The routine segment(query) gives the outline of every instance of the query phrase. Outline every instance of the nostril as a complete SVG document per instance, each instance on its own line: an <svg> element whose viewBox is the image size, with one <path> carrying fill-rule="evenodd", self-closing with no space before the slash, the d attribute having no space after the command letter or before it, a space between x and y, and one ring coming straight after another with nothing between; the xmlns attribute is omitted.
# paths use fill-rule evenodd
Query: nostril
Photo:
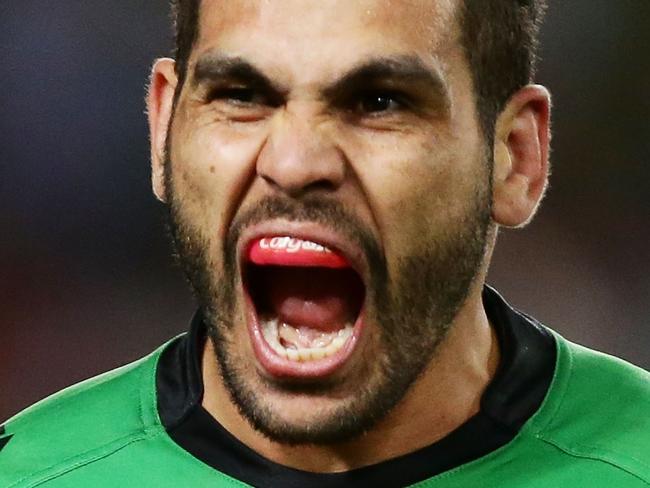
<svg viewBox="0 0 650 488"><path fill-rule="evenodd" d="M304 184L296 184L292 185L287 183L283 184L278 183L274 179L267 175L262 174L261 177L266 183L274 189L282 191L293 197L313 192L332 192L336 190L337 186L333 181L324 178Z"/></svg>
<svg viewBox="0 0 650 488"><path fill-rule="evenodd" d="M321 179L311 183L303 188L303 192L306 192L316 190L332 191L336 190L337 186L335 183L330 180L326 179Z"/></svg>
<svg viewBox="0 0 650 488"><path fill-rule="evenodd" d="M265 174L260 174L261 178L272 187L278 187L280 186L274 179L269 176Z"/></svg>

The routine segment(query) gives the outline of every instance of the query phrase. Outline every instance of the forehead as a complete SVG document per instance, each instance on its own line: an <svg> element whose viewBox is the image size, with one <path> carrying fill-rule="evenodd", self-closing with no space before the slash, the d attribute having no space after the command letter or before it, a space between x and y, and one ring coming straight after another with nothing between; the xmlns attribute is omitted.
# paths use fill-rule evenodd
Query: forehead
<svg viewBox="0 0 650 488"><path fill-rule="evenodd" d="M199 21L199 34L192 58L214 49L233 55L255 60L259 65L301 67L293 75L307 77L311 74L321 77L326 70L336 71L367 57L398 55L416 55L426 62L443 56L443 52L458 45L458 34L454 0L202 0ZM318 76L310 68L318 68Z"/></svg>

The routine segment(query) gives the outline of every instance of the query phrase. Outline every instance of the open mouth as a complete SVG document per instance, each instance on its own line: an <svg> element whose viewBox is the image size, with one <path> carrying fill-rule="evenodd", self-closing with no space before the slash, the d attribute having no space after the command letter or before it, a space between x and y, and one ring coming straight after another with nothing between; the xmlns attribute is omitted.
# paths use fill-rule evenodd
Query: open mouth
<svg viewBox="0 0 650 488"><path fill-rule="evenodd" d="M365 286L359 273L342 253L318 243L288 236L266 236L252 241L245 253L243 265L243 282L250 308L249 331L256 356L266 371L275 376L290 377L318 377L330 374L344 364L354 350L361 330Z"/></svg>

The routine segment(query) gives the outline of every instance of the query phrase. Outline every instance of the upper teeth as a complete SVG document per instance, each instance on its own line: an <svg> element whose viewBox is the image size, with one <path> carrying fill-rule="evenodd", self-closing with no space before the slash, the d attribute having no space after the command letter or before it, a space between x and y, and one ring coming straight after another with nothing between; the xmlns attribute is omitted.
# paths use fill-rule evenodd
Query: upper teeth
<svg viewBox="0 0 650 488"><path fill-rule="evenodd" d="M285 323L280 324L277 319L262 320L262 331L265 339L272 349L280 356L295 361L308 361L321 359L332 355L339 351L347 341L352 334L353 328L353 324L348 324L343 328L333 333L324 333L312 343L312 347L303 347L298 344L298 331L290 325ZM287 347L283 346L279 339L292 343Z"/></svg>

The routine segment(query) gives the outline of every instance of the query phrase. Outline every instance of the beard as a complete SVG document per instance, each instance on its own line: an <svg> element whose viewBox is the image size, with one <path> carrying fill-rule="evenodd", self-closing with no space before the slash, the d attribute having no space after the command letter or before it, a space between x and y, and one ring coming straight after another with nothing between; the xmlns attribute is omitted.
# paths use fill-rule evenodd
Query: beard
<svg viewBox="0 0 650 488"><path fill-rule="evenodd" d="M338 201L322 196L311 195L298 199L283 197L267 197L235 215L222 242L212 246L210 229L201 229L186 215L185 204L175 192L171 164L167 160L168 226L177 258L194 292L204 317L208 338L212 342L223 383L242 416L258 431L275 441L288 444L332 444L350 440L370 430L396 406L429 364L464 302L483 263L490 224L491 185L477 186L465 218L450 223L448 228L434 233L429 228L413 229L413 234L421 243L413 253L399 258L391 273L380 245L365 226ZM345 379L299 384L261 378L247 359L237 351L234 329L245 327L244 314L238 312L237 286L243 286L236 251L242 230L259 222L278 218L299 222L317 223L336 232L358 246L364 253L370 270L365 297L366 320L377 337L378 350L361 362L354 374L360 381L346 390ZM293 422L284 418L260 393L259 385L287 395L330 395L339 399L341 391L349 393L336 407L319 413L318 418L309 422ZM216 260L211 254L216 252L221 254Z"/></svg>

